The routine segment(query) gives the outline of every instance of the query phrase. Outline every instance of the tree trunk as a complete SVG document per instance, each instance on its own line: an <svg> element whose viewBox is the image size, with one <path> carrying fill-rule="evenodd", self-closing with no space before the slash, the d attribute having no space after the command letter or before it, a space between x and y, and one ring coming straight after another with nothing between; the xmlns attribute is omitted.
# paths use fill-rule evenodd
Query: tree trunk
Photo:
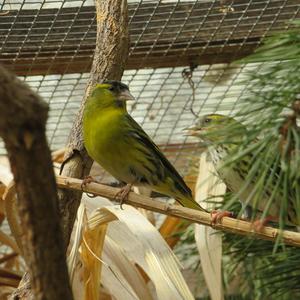
<svg viewBox="0 0 300 300"><path fill-rule="evenodd" d="M69 177L82 178L89 174L92 164L92 159L88 156L83 144L82 131L82 121L84 105L92 87L98 82L108 79L120 80L122 76L128 56L129 45L128 22L127 0L95 0L97 20L97 29L96 46L93 63L90 76L84 96L77 116L72 127L64 159L61 170L61 174ZM59 206L59 212L61 217L61 221L65 250L67 248L75 219L82 195L82 191L67 190L58 190ZM30 287L28 281L28 277L24 276L22 280L22 285L15 294L19 295L19 299L31 299Z"/></svg>
<svg viewBox="0 0 300 300"><path fill-rule="evenodd" d="M38 95L32 92L28 86L0 66L0 134L4 140L16 186L18 208L22 229L22 248L29 271L31 280L34 299L72 299L72 293L70 287L63 240L58 213L58 200L51 156L45 133L45 127L48 114L48 106Z"/></svg>
<svg viewBox="0 0 300 300"><path fill-rule="evenodd" d="M129 45L128 23L127 0L95 0L97 16L97 34L95 54L90 76L82 103L79 111L72 128L67 146L63 165L62 166L61 174L69 177L82 178L88 174L92 165L92 160L87 154L83 144L82 129L82 121L84 105L92 87L97 83L107 79L120 80L124 70L128 55ZM81 200L82 192L66 190L59 190L59 206L62 223L65 243L67 247L76 216L77 210Z"/></svg>

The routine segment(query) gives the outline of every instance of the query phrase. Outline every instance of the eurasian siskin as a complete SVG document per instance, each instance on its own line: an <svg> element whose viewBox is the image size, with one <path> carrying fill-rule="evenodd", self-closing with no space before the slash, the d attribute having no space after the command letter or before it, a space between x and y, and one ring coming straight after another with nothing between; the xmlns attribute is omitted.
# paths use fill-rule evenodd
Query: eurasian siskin
<svg viewBox="0 0 300 300"><path fill-rule="evenodd" d="M128 113L126 107L126 101L135 98L130 94L128 86L120 82L114 81L107 81L101 84L97 84L87 101L84 112L83 126L84 144L89 155L106 170L118 180L127 183L127 187L123 195L125 198L130 190L131 185L142 186L147 186L153 190L174 198L183 206L195 209L202 209L194 200L190 190L176 170L140 126Z"/></svg>
<svg viewBox="0 0 300 300"><path fill-rule="evenodd" d="M276 220L283 219L287 224L299 225L299 218L296 207L300 201L297 187L290 185L287 190L284 185L285 170L282 169L280 151L273 142L266 143L257 139L247 144L247 136L249 133L246 127L241 123L230 117L218 114L212 114L201 117L197 124L189 129L189 134L198 137L207 145L211 160L214 164L219 176L227 186L230 191L243 203L248 206L249 205L257 211L263 213L267 216L264 220ZM286 214L282 219L282 214L285 209ZM225 213L219 216L229 215ZM286 203L283 199L287 199Z"/></svg>

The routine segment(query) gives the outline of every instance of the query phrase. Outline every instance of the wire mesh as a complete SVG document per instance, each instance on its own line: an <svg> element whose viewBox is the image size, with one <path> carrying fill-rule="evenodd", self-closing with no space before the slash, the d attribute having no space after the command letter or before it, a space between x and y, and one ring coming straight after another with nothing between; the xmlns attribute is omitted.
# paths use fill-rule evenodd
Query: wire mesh
<svg viewBox="0 0 300 300"><path fill-rule="evenodd" d="M129 1L129 12L131 47L128 68L124 74L123 79L129 86L137 101L129 107L130 112L150 136L160 145L182 173L186 173L186 154L196 150L195 141L183 136L182 129L192 124L196 120L190 110L192 91L186 79L182 77L182 70L190 64L198 65L193 74L196 95L193 110L200 114L215 112L228 113L232 112L247 89L247 84L241 82L249 70L260 66L256 65L237 66L229 63L252 52L261 42L262 38L273 32L286 29L291 26L290 21L300 16L298 0L280 0L192 1L135 1ZM95 11L92 0L81 1L69 0L4 0L0 5L0 63L6 64L39 93L50 104L50 114L47 126L47 132L50 146L54 150L64 146L84 92L95 45L96 30ZM2 143L0 153L5 154Z"/></svg>
<svg viewBox="0 0 300 300"><path fill-rule="evenodd" d="M196 119L190 110L192 91L187 81L182 75L183 67L170 68L130 70L125 71L122 80L130 86L132 94L136 97L136 101L128 102L128 110L133 117L166 153L172 162L176 164L184 174L185 166L187 152L191 153L197 149L197 141L184 135L183 129L194 123ZM29 76L23 79L49 103L50 111L47 126L47 135L52 151L65 146L72 124L80 105L89 75L88 73L75 74L36 76ZM249 64L245 66L233 65L216 64L198 66L193 75L195 83L195 101L193 105L194 111L201 115L215 112L229 114L233 112L239 100L247 92L247 86L244 81L248 72L259 68L261 64ZM1 152L5 153L2 145Z"/></svg>
<svg viewBox="0 0 300 300"><path fill-rule="evenodd" d="M277 0L227 1L225 6L222 1L129 1L131 47L128 68L132 69L186 65L192 62L207 64L223 62L231 62L235 57L239 57L249 53L260 43L261 38L271 31L286 29L289 25L286 21L299 17L299 7L298 0ZM96 31L95 10L90 1L73 1L59 0L37 1L5 0L2 4L2 13L0 19L0 43L1 47L0 62L7 64L20 75L53 74L60 74L82 72L88 72L91 64L95 42Z"/></svg>

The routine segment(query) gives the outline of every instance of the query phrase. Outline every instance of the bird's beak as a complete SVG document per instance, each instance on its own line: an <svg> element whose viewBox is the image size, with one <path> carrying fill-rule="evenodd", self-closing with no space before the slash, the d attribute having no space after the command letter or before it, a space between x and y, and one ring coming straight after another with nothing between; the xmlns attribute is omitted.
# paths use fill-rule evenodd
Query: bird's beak
<svg viewBox="0 0 300 300"><path fill-rule="evenodd" d="M118 95L118 99L121 100L126 101L131 100L135 100L135 97L128 91L130 90L125 90L119 93L121 94Z"/></svg>
<svg viewBox="0 0 300 300"><path fill-rule="evenodd" d="M187 136L197 136L199 133L199 128L195 127L197 126L191 126L193 127L188 127L183 129L183 131L185 131L184 135Z"/></svg>

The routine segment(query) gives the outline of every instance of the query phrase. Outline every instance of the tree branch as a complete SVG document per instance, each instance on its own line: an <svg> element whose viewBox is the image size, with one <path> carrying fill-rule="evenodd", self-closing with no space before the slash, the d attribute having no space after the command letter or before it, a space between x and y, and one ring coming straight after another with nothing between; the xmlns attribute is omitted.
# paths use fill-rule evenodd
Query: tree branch
<svg viewBox="0 0 300 300"><path fill-rule="evenodd" d="M97 19L97 31L96 46L93 63L90 76L82 103L79 111L72 128L66 150L61 174L68 177L82 178L88 174L92 165L92 161L87 154L83 144L82 131L82 121L84 105L92 87L97 83L107 79L111 79L120 80L124 70L128 55L129 45L128 25L127 0L95 0ZM69 240L82 194L81 191L59 190L59 208L62 222L65 244L68 245Z"/></svg>
<svg viewBox="0 0 300 300"><path fill-rule="evenodd" d="M173 205L155 200L155 201L150 198L130 192L127 202L125 203L138 207L184 219L196 223L213 227L213 228L236 234L249 236L275 242L279 234L282 238L282 240L285 244L300 247L300 233L289 231L283 231L270 227L264 227L261 232L254 232L252 224L253 223L228 217L224 217L221 222L212 226L212 218L210 213L200 211L187 208L177 205ZM85 192L91 193L100 196L118 201L115 196L120 189L97 183L90 183L85 188ZM76 190L81 190L82 180L60 176L56 177L57 184L60 188Z"/></svg>
<svg viewBox="0 0 300 300"><path fill-rule="evenodd" d="M52 167L52 161L45 134L45 127L48 114L48 105L24 83L0 66L0 134L4 140L16 186L18 207L22 228L22 242L25 259L30 271L33 293L36 299L73 299L69 282L62 236L58 214L58 201L54 173Z"/></svg>

